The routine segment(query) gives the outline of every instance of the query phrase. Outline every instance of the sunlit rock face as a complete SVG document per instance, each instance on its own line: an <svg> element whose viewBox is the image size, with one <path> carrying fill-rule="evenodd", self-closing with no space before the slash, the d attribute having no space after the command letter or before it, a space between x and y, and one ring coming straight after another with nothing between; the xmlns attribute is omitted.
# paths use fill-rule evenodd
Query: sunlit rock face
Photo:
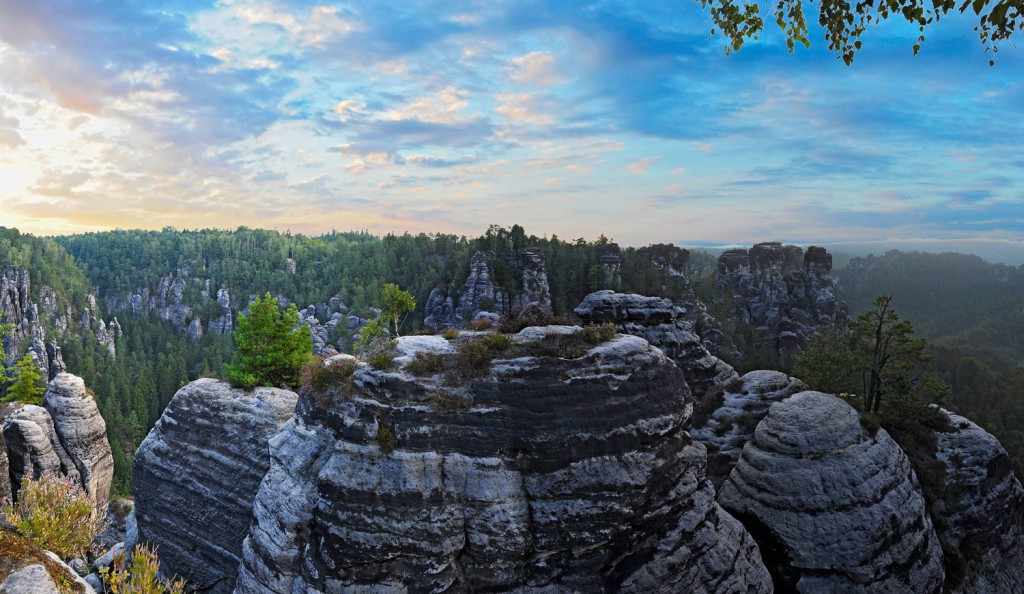
<svg viewBox="0 0 1024 594"><path fill-rule="evenodd" d="M658 349L639 337L622 335L563 357L525 354L549 332L565 336L580 331L572 326L524 329L507 358L497 357L483 376L454 386L444 373L414 378L405 367L415 359L407 353L416 343L400 344L401 360L392 372L359 367L344 394L302 393L295 415L270 442L271 465L257 495L237 583L238 593L371 591L376 592L771 592L770 579L752 539L740 524L714 502L714 488L705 476L705 449L683 430L693 405L681 370ZM442 345L422 342L423 349L452 357Z"/></svg>
<svg viewBox="0 0 1024 594"><path fill-rule="evenodd" d="M659 348L679 366L692 393L698 402L702 402L706 395L718 386L723 386L736 379L738 375L733 368L708 352L699 336L693 332L693 327L684 319L685 311L665 298L619 293L609 290L601 290L588 295L573 311L586 323L614 323L620 332L641 337L653 345Z"/></svg>
<svg viewBox="0 0 1024 594"><path fill-rule="evenodd" d="M718 502L737 516L757 539L763 558L775 581L776 591L810 593L941 593L944 577L941 547L909 459L883 428L873 434L861 426L857 411L837 397L817 392L802 392L771 405L720 491Z"/></svg>
<svg viewBox="0 0 1024 594"><path fill-rule="evenodd" d="M243 543L251 521L253 501L258 487L270 464L267 441L293 413L298 395L288 390L261 387L250 391L233 388L225 382L207 378L194 381L177 392L158 422L139 447L133 461L133 488L137 534L133 539L157 545L162 572L184 578L190 591L228 594L233 590Z"/></svg>
<svg viewBox="0 0 1024 594"><path fill-rule="evenodd" d="M87 393L83 380L71 374L61 373L49 383L43 399L43 406L25 405L19 407L2 421L6 454L11 479L10 487L15 496L25 478L37 479L46 474L56 473L72 478L101 506L106 505L113 477L113 460L106 434L106 425L92 396ZM0 482L0 490L6 486Z"/></svg>
<svg viewBox="0 0 1024 594"><path fill-rule="evenodd" d="M757 243L749 249L727 249L719 258L716 282L718 288L732 293L736 306L734 321L754 327L764 339L772 341L782 360L788 360L800 353L817 326L844 326L847 315L847 305L837 298L831 275L832 257L823 247L810 246L805 253L801 247L773 242Z"/></svg>

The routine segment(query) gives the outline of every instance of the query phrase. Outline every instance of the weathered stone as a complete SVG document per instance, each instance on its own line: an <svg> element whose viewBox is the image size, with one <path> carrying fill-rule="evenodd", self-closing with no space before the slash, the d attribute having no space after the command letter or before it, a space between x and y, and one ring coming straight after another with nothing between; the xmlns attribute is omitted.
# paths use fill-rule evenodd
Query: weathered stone
<svg viewBox="0 0 1024 594"><path fill-rule="evenodd" d="M858 412L837 397L817 392L802 392L771 405L719 493L718 501L740 519L758 541L764 560L774 578L776 591L822 594L833 593L941 593L944 578L941 547L925 507L918 480L906 456L883 428L873 435L861 426Z"/></svg>
<svg viewBox="0 0 1024 594"><path fill-rule="evenodd" d="M714 409L710 415L694 419L691 435L706 446L708 451L708 478L719 489L729 475L747 442L753 437L756 426L767 414L770 405L805 389L803 383L778 371L759 370L752 371L722 387L720 403L717 393L708 405Z"/></svg>
<svg viewBox="0 0 1024 594"><path fill-rule="evenodd" d="M271 465L257 495L236 589L237 593L495 591L538 592L769 592L771 584L752 540L739 524L713 502L713 487L704 477L705 450L682 430L692 406L681 372L663 353L638 337L620 335L575 359L524 357L494 361L490 375L463 386L436 386L364 367L354 372L352 397L335 399L303 393L294 418L270 441ZM455 389L467 406L435 409L433 399ZM394 451L385 446L387 433L394 436Z"/></svg>
<svg viewBox="0 0 1024 594"><path fill-rule="evenodd" d="M12 490L16 495L25 476L35 480L46 474L58 473L69 477L81 484L81 477L76 466L64 449L57 435L52 418L45 408L33 405L25 405L4 420L3 429L9 459Z"/></svg>
<svg viewBox="0 0 1024 594"><path fill-rule="evenodd" d="M83 380L73 374L61 373L50 382L42 404L53 420L54 429L60 444L77 471L84 489L92 496L97 503L105 505L109 496L114 470L112 454L106 433L106 425L92 396L87 393Z"/></svg>
<svg viewBox="0 0 1024 594"><path fill-rule="evenodd" d="M0 594L95 594L95 590L70 567L52 552L44 550L24 539L14 531L2 526L0 530Z"/></svg>
<svg viewBox="0 0 1024 594"><path fill-rule="evenodd" d="M978 592L1005 594L1024 592L1024 574L1020 569L1024 564L1024 489L1013 473L1012 464L1005 450L994 437L966 418L944 410L953 430L936 432L936 458L945 465L946 475L941 498L935 502L932 513L946 555L947 587L950 592L966 594Z"/></svg>
<svg viewBox="0 0 1024 594"><path fill-rule="evenodd" d="M550 290L543 258L536 248L522 248L518 252L508 254L504 260L504 265L522 276L521 290L513 291L508 287L500 286L495 279L491 263L498 258L493 252L483 251L474 253L470 261L470 271L459 297L458 305L455 309L455 319L461 323L473 319L478 313L483 311L503 315L509 315L529 309L537 309L550 313L551 309Z"/></svg>
<svg viewBox="0 0 1024 594"><path fill-rule="evenodd" d="M291 391L262 387L251 391L230 388L229 384L213 379L199 379L185 386L174 396L156 425L139 447L133 462L133 489L138 540L158 545L162 571L185 579L189 589L201 592L229 593L233 590L243 541L251 521L253 500L257 489L269 466L268 440L292 414L297 396Z"/></svg>
<svg viewBox="0 0 1024 594"><path fill-rule="evenodd" d="M604 290L589 294L573 312L586 322L595 323L614 322L620 332L639 336L658 347L680 367L695 398L700 402L717 386L722 386L739 377L733 368L708 352L699 336L694 333L691 325L683 319L685 311L667 299L620 293Z"/></svg>
<svg viewBox="0 0 1024 594"><path fill-rule="evenodd" d="M452 298L443 289L437 288L433 288L430 293L424 307L424 325L433 327L438 329L443 328L455 327L460 325L460 321L457 317Z"/></svg>
<svg viewBox="0 0 1024 594"><path fill-rule="evenodd" d="M845 326L848 306L837 299L831 275L832 258L823 247L810 246L805 254L800 247L773 242L756 243L750 250L738 249L727 250L719 257L716 285L719 289L731 292L737 305L733 322L754 326L765 340L773 341L777 352L785 362L801 352L816 326Z"/></svg>

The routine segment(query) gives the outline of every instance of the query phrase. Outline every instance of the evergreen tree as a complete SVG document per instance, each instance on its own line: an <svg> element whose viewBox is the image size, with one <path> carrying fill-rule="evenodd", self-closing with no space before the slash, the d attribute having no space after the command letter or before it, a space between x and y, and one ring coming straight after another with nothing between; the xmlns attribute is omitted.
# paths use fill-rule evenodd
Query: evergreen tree
<svg viewBox="0 0 1024 594"><path fill-rule="evenodd" d="M26 354L20 359L6 379L12 382L3 401L18 401L29 404L41 404L45 389L40 371L31 354Z"/></svg>
<svg viewBox="0 0 1024 594"><path fill-rule="evenodd" d="M245 316L240 316L234 334L237 352L238 364L225 366L228 376L233 385L250 389L258 385L298 387L300 381L300 374L304 364L311 358L313 345L311 333L307 325L299 326L299 315L293 303L284 312L280 312L278 299L267 292L264 298L257 297L249 307Z"/></svg>

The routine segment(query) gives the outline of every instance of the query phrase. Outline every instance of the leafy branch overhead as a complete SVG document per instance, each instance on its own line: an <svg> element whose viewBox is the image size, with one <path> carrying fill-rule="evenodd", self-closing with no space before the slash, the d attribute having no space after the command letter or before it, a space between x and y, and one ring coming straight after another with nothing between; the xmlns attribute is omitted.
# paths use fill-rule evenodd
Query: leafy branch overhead
<svg viewBox="0 0 1024 594"><path fill-rule="evenodd" d="M848 65L852 64L856 53L862 46L861 36L868 28L890 18L901 18L918 27L919 34L912 51L916 55L925 39L925 29L953 11L973 14L980 18L974 29L978 34L986 52L998 53L997 43L1009 40L1024 24L1021 0L880 0L862 0L852 3L842 0L822 0L818 15L818 22L824 29L829 49ZM797 42L809 48L808 30L803 0L778 0L773 3L764 4L754 1L738 3L733 0L698 0L704 9L710 8L713 35L720 32L727 40L726 52L739 51L749 39L758 40L764 29L764 14L771 14L785 37L788 49L792 52Z"/></svg>

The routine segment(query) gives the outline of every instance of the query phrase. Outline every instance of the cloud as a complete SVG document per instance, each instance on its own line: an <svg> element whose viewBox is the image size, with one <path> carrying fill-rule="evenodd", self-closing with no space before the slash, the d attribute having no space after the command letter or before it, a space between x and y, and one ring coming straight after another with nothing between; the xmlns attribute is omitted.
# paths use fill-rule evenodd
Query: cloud
<svg viewBox="0 0 1024 594"><path fill-rule="evenodd" d="M514 82L540 86L548 86L562 83L567 80L559 73L554 53L549 52L532 52L525 55L510 59L506 67L509 76Z"/></svg>
<svg viewBox="0 0 1024 594"><path fill-rule="evenodd" d="M648 157L626 165L625 169L630 173L635 174L639 174L646 173L651 165L655 164L661 160L661 157Z"/></svg>

